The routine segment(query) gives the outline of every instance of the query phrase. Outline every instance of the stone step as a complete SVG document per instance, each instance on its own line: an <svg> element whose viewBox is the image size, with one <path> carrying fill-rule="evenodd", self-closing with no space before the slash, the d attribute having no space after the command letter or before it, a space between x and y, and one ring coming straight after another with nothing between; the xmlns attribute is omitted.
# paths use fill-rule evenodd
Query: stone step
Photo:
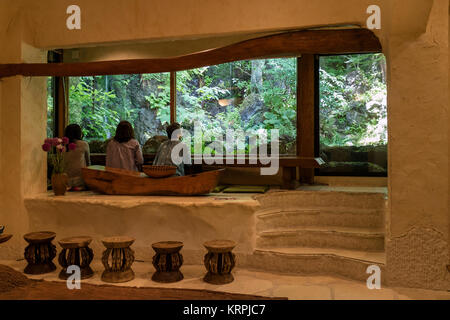
<svg viewBox="0 0 450 320"><path fill-rule="evenodd" d="M330 208L342 207L362 209L370 209L385 210L387 205L386 194L378 192L361 192L339 191L307 191L298 190L294 191L281 191L269 192L265 194L256 196L255 198L261 205L262 209L278 209L299 208L332 207Z"/></svg>
<svg viewBox="0 0 450 320"><path fill-rule="evenodd" d="M382 227L384 224L384 210L374 209L358 209L345 207L335 208L318 208L298 208L272 209L262 210L257 213L257 231L261 231L283 227L310 226L331 226L354 227Z"/></svg>
<svg viewBox="0 0 450 320"><path fill-rule="evenodd" d="M359 228L337 227L297 227L295 228L281 228L259 232L256 241L256 247L260 248L275 247L307 247L330 248L337 248L366 251L384 251L384 232L379 228Z"/></svg>
<svg viewBox="0 0 450 320"><path fill-rule="evenodd" d="M250 267L267 271L282 273L313 275L336 275L362 281L366 281L370 275L366 272L368 267L372 265L376 265L380 267L381 273L381 281L384 282L384 274L386 257L384 252L368 252L342 249L312 248L305 247L301 248L277 247L256 249L248 263Z"/></svg>

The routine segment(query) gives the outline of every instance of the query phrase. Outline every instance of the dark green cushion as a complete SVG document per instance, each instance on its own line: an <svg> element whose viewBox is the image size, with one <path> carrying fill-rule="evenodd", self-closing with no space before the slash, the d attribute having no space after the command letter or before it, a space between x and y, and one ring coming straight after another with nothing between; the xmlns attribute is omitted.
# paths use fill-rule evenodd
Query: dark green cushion
<svg viewBox="0 0 450 320"><path fill-rule="evenodd" d="M234 185L236 186L231 186L223 190L224 193L265 193L269 188L269 186L250 186Z"/></svg>
<svg viewBox="0 0 450 320"><path fill-rule="evenodd" d="M214 193L218 193L222 191L223 190L229 186L222 185L218 185L220 186L216 186L213 190L212 192Z"/></svg>

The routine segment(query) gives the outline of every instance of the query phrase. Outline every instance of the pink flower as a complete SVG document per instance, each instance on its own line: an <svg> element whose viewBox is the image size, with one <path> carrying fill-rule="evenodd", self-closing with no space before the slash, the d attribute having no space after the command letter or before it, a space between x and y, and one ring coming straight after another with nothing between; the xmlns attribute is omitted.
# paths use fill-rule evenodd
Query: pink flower
<svg viewBox="0 0 450 320"><path fill-rule="evenodd" d="M62 143L65 145L69 144L69 138L65 137L62 138Z"/></svg>
<svg viewBox="0 0 450 320"><path fill-rule="evenodd" d="M75 150L77 146L76 145L75 143L70 143L68 146L69 150Z"/></svg>
<svg viewBox="0 0 450 320"><path fill-rule="evenodd" d="M55 138L51 139L52 141L52 146L57 146L59 143L59 138Z"/></svg>
<svg viewBox="0 0 450 320"><path fill-rule="evenodd" d="M65 147L61 144L60 144L56 146L56 149L60 152L64 152L65 151Z"/></svg>
<svg viewBox="0 0 450 320"><path fill-rule="evenodd" d="M47 152L51 150L51 146L52 147L50 143L44 143L42 146L43 151Z"/></svg>
<svg viewBox="0 0 450 320"><path fill-rule="evenodd" d="M52 144L52 140L54 139L50 138L46 138L48 139L44 139L46 140L43 142L51 145Z"/></svg>

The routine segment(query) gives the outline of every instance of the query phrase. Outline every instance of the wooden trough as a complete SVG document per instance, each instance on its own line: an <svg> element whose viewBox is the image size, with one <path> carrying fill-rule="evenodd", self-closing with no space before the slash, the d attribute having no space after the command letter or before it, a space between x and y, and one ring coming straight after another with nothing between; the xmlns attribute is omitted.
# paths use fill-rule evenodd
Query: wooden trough
<svg viewBox="0 0 450 320"><path fill-rule="evenodd" d="M86 168L82 168L82 172L83 178L87 186L92 190L100 193L112 195L193 195L209 194L217 185L221 174L224 169L209 171L197 174L164 178L149 178L146 174L137 172L100 166L93 166Z"/></svg>

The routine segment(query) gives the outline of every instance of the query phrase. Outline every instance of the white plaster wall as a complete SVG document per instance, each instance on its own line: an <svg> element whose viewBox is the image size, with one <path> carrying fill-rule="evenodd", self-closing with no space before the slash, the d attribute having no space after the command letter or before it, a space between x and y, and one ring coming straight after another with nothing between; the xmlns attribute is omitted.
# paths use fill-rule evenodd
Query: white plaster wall
<svg viewBox="0 0 450 320"><path fill-rule="evenodd" d="M450 278L445 266L449 262L448 250L449 236L448 232L449 220L449 209L448 148L444 147L448 145L448 94L444 94L448 88L448 1L435 0L428 16L423 33L413 33L407 30L393 33L388 41L389 55L388 65L389 69L388 75L389 161L389 217L387 233L387 268L390 284L441 289L450 288ZM430 260L435 263L430 267Z"/></svg>
<svg viewBox="0 0 450 320"><path fill-rule="evenodd" d="M0 175L1 181L0 224L6 225L5 233L11 233L15 236L11 240L0 247L0 256L7 258L17 258L22 256L25 243L21 236L28 230L28 216L24 206L23 199L24 194L40 192L45 191L45 153L39 149L45 136L46 116L46 98L45 81L41 78L25 78L17 76L0 80L2 89L0 108L1 133L0 135L2 151L0 155L1 169ZM22 43L23 27L20 8L15 1L5 0L0 3L0 63L35 62L45 62L45 51L35 49Z"/></svg>
<svg viewBox="0 0 450 320"><path fill-rule="evenodd" d="M226 239L233 240L238 244L234 251L240 254L249 255L253 253L256 239L255 217L254 213L260 205L256 200L222 200L211 197L166 197L162 199L158 197L142 197L91 195L85 196L69 195L65 197L46 196L46 195L27 198L25 204L29 214L30 228L34 230L50 230L57 233L56 240L71 236L82 235L93 236L92 247L96 256L100 257L104 248L100 241L102 237L120 235L126 235L136 238L133 248L136 252L136 259L150 261L154 253L151 247L152 243L160 241L182 241L184 245L183 251L187 262L202 264L202 259L198 260L205 252L203 245L205 241L217 239Z"/></svg>

